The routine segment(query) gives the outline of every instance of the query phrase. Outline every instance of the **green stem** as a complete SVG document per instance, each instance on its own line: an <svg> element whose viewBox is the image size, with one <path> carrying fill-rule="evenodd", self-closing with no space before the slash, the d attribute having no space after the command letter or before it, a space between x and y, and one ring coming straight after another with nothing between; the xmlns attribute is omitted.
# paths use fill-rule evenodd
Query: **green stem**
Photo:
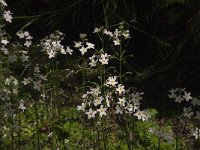
<svg viewBox="0 0 200 150"><path fill-rule="evenodd" d="M12 114L11 120L12 124L11 129L11 146L12 150L14 150L14 136L13 132L14 120L13 116Z"/></svg>
<svg viewBox="0 0 200 150"><path fill-rule="evenodd" d="M97 126L97 133L98 145L99 150L101 150L100 142L100 138L99 134L100 136L99 129Z"/></svg>
<svg viewBox="0 0 200 150"><path fill-rule="evenodd" d="M94 118L92 121L93 131L93 135L94 135L93 139L94 137L93 144L93 150L97 149L96 148L95 144L96 142L95 131L95 127Z"/></svg>
<svg viewBox="0 0 200 150"><path fill-rule="evenodd" d="M19 148L18 146L19 150L21 149L21 131L20 133L21 129L21 114L19 109L19 127L18 136Z"/></svg>
<svg viewBox="0 0 200 150"><path fill-rule="evenodd" d="M84 93L85 91L85 59L83 55L82 57L83 61L83 65L82 76L82 81L83 83L82 84ZM83 140L85 139L85 118L83 113L82 120L83 127L82 132ZM83 149L85 148L85 142L83 141L82 150Z"/></svg>
<svg viewBox="0 0 200 150"><path fill-rule="evenodd" d="M56 82L55 84L56 80L55 82L56 67L54 58L52 58L51 61L52 70L50 71L52 71L52 75L51 77L52 81L52 85L50 86L52 86L51 97L51 111L52 111L51 115L52 123L51 121L52 131L52 141L51 145L52 143L52 148L56 145L54 145L56 142L56 138L54 134L54 124L55 126L54 122L56 122L52 120L54 120L54 116L56 113L57 112L56 107L58 107L58 100L57 102L56 91ZM57 105L57 106L54 107L54 105Z"/></svg>
<svg viewBox="0 0 200 150"><path fill-rule="evenodd" d="M178 121L178 119L176 125L177 123L176 127L177 125L176 129L177 127L176 132L176 150L178 150L178 145L179 141L178 138L179 138L178 134L179 130Z"/></svg>
<svg viewBox="0 0 200 150"><path fill-rule="evenodd" d="M120 45L120 53L119 57L120 57L119 61L120 65L119 68L120 66L120 82L122 85L122 52L121 43Z"/></svg>
<svg viewBox="0 0 200 150"><path fill-rule="evenodd" d="M35 108L35 112L36 122L36 126L37 140L37 146L38 150L40 150L40 143L39 130L39 124L38 120L39 120L38 116L38 112L37 103L35 100L34 102L35 106L34 104Z"/></svg>
<svg viewBox="0 0 200 150"><path fill-rule="evenodd" d="M107 137L105 129L106 124L105 126L105 119L104 117L103 124L103 140L104 146L104 150L107 150L107 143L106 145L107 142L106 135Z"/></svg>
<svg viewBox="0 0 200 150"><path fill-rule="evenodd" d="M176 120L176 150L178 150L179 138L179 117L180 111L179 113L180 110L179 105L178 103L178 114Z"/></svg>
<svg viewBox="0 0 200 150"><path fill-rule="evenodd" d="M58 97L58 87L59 89L58 85L59 87L58 82L59 81L58 74L58 64L56 61L56 71L55 84L55 94L57 103L58 111L60 126L61 124L61 117L60 119L61 114L60 105L60 101Z"/></svg>
<svg viewBox="0 0 200 150"><path fill-rule="evenodd" d="M105 27L108 28L108 24L107 13L107 6L106 8L103 0L102 2L104 15ZM107 2L107 1L106 0L106 2Z"/></svg>
<svg viewBox="0 0 200 150"><path fill-rule="evenodd" d="M58 83L59 79L58 74L59 73L58 68L59 70L58 66L58 62L56 60L55 64L56 62L55 71L55 76L57 77L54 78L55 86L55 94L57 105L58 113L59 123L60 127L63 127L62 123L61 114L62 114L61 107L61 102L59 98L59 81ZM64 142L64 138L62 138L62 142L63 146L65 143ZM62 136L64 133L62 128L62 130Z"/></svg>
<svg viewBox="0 0 200 150"><path fill-rule="evenodd" d="M0 48L0 60L1 62L2 61L1 63L0 61L0 85L0 89L3 89L3 62L2 50ZM0 150L2 149L2 132L0 132ZM2 118L3 116L3 111L1 105L0 107L0 114ZM0 123L0 131L3 130L3 126L1 122ZM1 48L1 43L0 46Z"/></svg>
<svg viewBox="0 0 200 150"><path fill-rule="evenodd" d="M160 137L161 127L159 122L159 130L158 143L158 150L160 150L161 140L160 138L162 137Z"/></svg>

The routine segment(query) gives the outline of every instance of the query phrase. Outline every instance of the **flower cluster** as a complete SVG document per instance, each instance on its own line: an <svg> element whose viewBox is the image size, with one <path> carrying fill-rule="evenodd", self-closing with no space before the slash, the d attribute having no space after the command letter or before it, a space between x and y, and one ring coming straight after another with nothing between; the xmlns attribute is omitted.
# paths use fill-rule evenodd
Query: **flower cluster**
<svg viewBox="0 0 200 150"><path fill-rule="evenodd" d="M138 120L143 120L143 121L147 120L150 116L147 110L140 111L140 102L142 99L142 94L144 93L134 92L130 94L129 95L128 89L126 92L124 85L120 84L118 84L116 76L112 77L109 77L105 84L107 88L106 92L102 93L99 87L95 88L91 88L87 93L82 96L83 101L81 105L77 106L77 109L84 112L88 117L88 119L94 118L98 116L101 118L101 117L110 115L108 116L127 114L132 114L138 118Z"/></svg>
<svg viewBox="0 0 200 150"><path fill-rule="evenodd" d="M14 103L13 98L17 96L19 92L19 84L18 80L14 77L12 76L8 76L8 77L2 80L3 82L4 80L4 84L1 85L0 92L0 97L1 101L0 102L2 110L4 110L4 118L7 119L7 118L12 116L15 112L14 106L15 108L15 101Z"/></svg>
<svg viewBox="0 0 200 150"><path fill-rule="evenodd" d="M172 143L174 139L173 134L171 132L162 130L162 131L155 128L149 128L149 132L152 134L153 134L159 138L165 140L169 143Z"/></svg>
<svg viewBox="0 0 200 150"><path fill-rule="evenodd" d="M196 128L194 129L196 130L194 130L192 135L196 138L194 139L198 139L200 135L200 129Z"/></svg>
<svg viewBox="0 0 200 150"><path fill-rule="evenodd" d="M24 100L21 99L19 103L18 109L23 111L23 113L25 109L26 111L26 107L24 105Z"/></svg>
<svg viewBox="0 0 200 150"><path fill-rule="evenodd" d="M18 80L14 77L12 76L7 77L5 80L5 84L4 82L5 86L3 90L5 92L8 94L12 94L17 95L18 93Z"/></svg>
<svg viewBox="0 0 200 150"><path fill-rule="evenodd" d="M86 38L88 36L85 34L80 34L80 39L82 40L77 42L75 41L74 40L74 45L75 43L74 48L77 48L81 53L81 55L84 55L89 49L93 49L94 50L95 49L95 45L92 43L87 41L89 40Z"/></svg>
<svg viewBox="0 0 200 150"><path fill-rule="evenodd" d="M10 10L6 11L3 12L3 17L6 21L11 23L12 21L12 14Z"/></svg>
<svg viewBox="0 0 200 150"><path fill-rule="evenodd" d="M200 99L197 97L191 97L191 93L186 91L186 89L184 88L178 88L170 90L171 95L170 93L169 97L175 100L175 102L181 103L182 102L188 103L187 104L187 106L183 108L183 116L189 119L193 119L198 121L200 120L200 111L199 113L200 105ZM198 134L199 129L197 128L196 128L192 135L197 139L199 135Z"/></svg>
<svg viewBox="0 0 200 150"><path fill-rule="evenodd" d="M3 53L4 54L8 54L8 49L6 47L8 46L9 42L9 41L7 37L6 33L3 27L4 26L0 24L0 48Z"/></svg>
<svg viewBox="0 0 200 150"><path fill-rule="evenodd" d="M89 64L90 67L96 67L96 66L98 62L98 60L101 64L102 65L107 65L110 57L111 56L106 53L102 53L99 55L93 55L90 57L89 58L90 61Z"/></svg>
<svg viewBox="0 0 200 150"><path fill-rule="evenodd" d="M47 78L44 74L43 76L41 72L38 64L36 64L36 66L34 68L34 74L33 72L34 78L28 77L23 79L22 84L26 86L26 85L30 85L32 86L34 90L39 91L41 91L43 85L42 82L47 81Z"/></svg>
<svg viewBox="0 0 200 150"><path fill-rule="evenodd" d="M9 10L4 10L2 14L2 15L6 22L7 22L11 23L12 21L12 12ZM3 7L7 7L7 3L3 0L0 0L0 8L2 6Z"/></svg>
<svg viewBox="0 0 200 150"><path fill-rule="evenodd" d="M170 93L169 98L171 98L175 100L175 102L181 103L182 102L189 103L188 106L183 108L183 116L184 116L190 119L193 117L195 118L193 119L198 119L199 121L200 117L200 111L199 113L200 104L200 99L196 97L191 97L191 93L186 91L186 89L184 88L178 88L170 90Z"/></svg>
<svg viewBox="0 0 200 150"><path fill-rule="evenodd" d="M200 99L196 97L194 97L190 102L189 106L188 107L184 107L183 110L184 114L183 115L188 118L191 119L193 117L195 119L200 120L200 114L199 110L200 106Z"/></svg>
<svg viewBox="0 0 200 150"><path fill-rule="evenodd" d="M126 39L130 38L129 30L126 30L124 27L123 23L118 27L120 28L115 29L115 30L114 32L110 31L107 29L103 27L97 28L94 29L93 33L102 33L102 34L107 36L111 38L113 42L114 45L116 46L120 45L122 39Z"/></svg>
<svg viewBox="0 0 200 150"><path fill-rule="evenodd" d="M177 88L175 89L171 89L170 91L170 95L168 95L169 97L170 98L174 100L176 102L180 103L184 101L188 101L187 102L191 100L192 99L191 94L190 92L187 92L185 88Z"/></svg>
<svg viewBox="0 0 200 150"><path fill-rule="evenodd" d="M28 31L19 31L15 34L20 38L18 39L25 39L24 46L29 47L32 45L32 41L30 41L34 38L31 36L30 35Z"/></svg>
<svg viewBox="0 0 200 150"><path fill-rule="evenodd" d="M55 57L57 53L66 54L67 54L67 53L71 55L73 51L68 45L66 49L61 43L63 39L64 35L64 34L58 31L54 31L56 32L51 34L50 35L42 40L41 39L41 44L40 44L42 48L43 51L46 52L49 58L53 58Z"/></svg>

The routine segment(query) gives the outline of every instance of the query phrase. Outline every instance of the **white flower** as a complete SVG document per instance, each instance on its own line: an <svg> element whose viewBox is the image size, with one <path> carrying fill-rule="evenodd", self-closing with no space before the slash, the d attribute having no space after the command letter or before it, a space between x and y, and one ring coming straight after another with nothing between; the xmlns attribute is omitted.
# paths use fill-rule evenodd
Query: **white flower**
<svg viewBox="0 0 200 150"><path fill-rule="evenodd" d="M123 93L125 93L124 85L120 84L118 84L118 88L117 86L116 90L120 95Z"/></svg>
<svg viewBox="0 0 200 150"><path fill-rule="evenodd" d="M28 54L28 52L23 50L22 51L18 51L23 54Z"/></svg>
<svg viewBox="0 0 200 150"><path fill-rule="evenodd" d="M99 60L96 59L96 55L91 56L93 57L89 57L90 62L89 63L90 67L96 67L97 61Z"/></svg>
<svg viewBox="0 0 200 150"><path fill-rule="evenodd" d="M8 49L6 48L5 47L3 44L1 49L5 55L8 55L9 53Z"/></svg>
<svg viewBox="0 0 200 150"><path fill-rule="evenodd" d="M69 143L69 140L68 139L64 139L64 143L67 144Z"/></svg>
<svg viewBox="0 0 200 150"><path fill-rule="evenodd" d="M134 102L142 100L142 96L140 96L144 93L135 92L137 93L131 93L130 97L131 95L131 102Z"/></svg>
<svg viewBox="0 0 200 150"><path fill-rule="evenodd" d="M29 47L32 45L32 41L25 41L24 46Z"/></svg>
<svg viewBox="0 0 200 150"><path fill-rule="evenodd" d="M119 98L118 104L121 106L125 106L125 101L126 103L125 97L121 98Z"/></svg>
<svg viewBox="0 0 200 150"><path fill-rule="evenodd" d="M108 94L106 97L106 101L107 107L110 107L110 102Z"/></svg>
<svg viewBox="0 0 200 150"><path fill-rule="evenodd" d="M186 117L188 117L190 119L193 115L192 108L190 107L186 108L188 107L184 107L183 109L184 113L183 115Z"/></svg>
<svg viewBox="0 0 200 150"><path fill-rule="evenodd" d="M181 95L179 95L175 97L175 102L181 103L184 99L183 99Z"/></svg>
<svg viewBox="0 0 200 150"><path fill-rule="evenodd" d="M178 88L174 89L172 89L168 92L172 93L169 95L168 94L169 98L175 98L176 96L176 91L177 93L179 89Z"/></svg>
<svg viewBox="0 0 200 150"><path fill-rule="evenodd" d="M48 52L49 58L51 58L55 57L56 53L56 52L51 50L51 51Z"/></svg>
<svg viewBox="0 0 200 150"><path fill-rule="evenodd" d="M24 105L24 101L22 100L20 100L19 104L18 109L23 111L23 113L26 108Z"/></svg>
<svg viewBox="0 0 200 150"><path fill-rule="evenodd" d="M50 58L51 58L55 57L58 52L61 52L62 54L66 54L65 49L64 51L64 47L61 43L61 42L63 39L63 34L61 32L57 31L55 33L48 35L50 36L42 40L41 41L42 50L46 52L49 57Z"/></svg>
<svg viewBox="0 0 200 150"><path fill-rule="evenodd" d="M26 37L30 36L29 32L27 31L25 31L24 34L25 38Z"/></svg>
<svg viewBox="0 0 200 150"><path fill-rule="evenodd" d="M100 105L103 100L103 97L101 96L99 97L98 97L94 100L93 104L94 102L94 106L96 106Z"/></svg>
<svg viewBox="0 0 200 150"><path fill-rule="evenodd" d="M199 106L200 104L200 100L198 98L194 97L191 102L193 106Z"/></svg>
<svg viewBox="0 0 200 150"><path fill-rule="evenodd" d="M25 36L23 31L19 31L15 34L20 38L18 39L23 39Z"/></svg>
<svg viewBox="0 0 200 150"><path fill-rule="evenodd" d="M113 41L114 45L120 45L120 41L121 40L117 39Z"/></svg>
<svg viewBox="0 0 200 150"><path fill-rule="evenodd" d="M96 27L93 32L94 33L98 33L102 30L101 29Z"/></svg>
<svg viewBox="0 0 200 150"><path fill-rule="evenodd" d="M41 74L37 74L37 77L41 79L42 80L47 81L47 76Z"/></svg>
<svg viewBox="0 0 200 150"><path fill-rule="evenodd" d="M10 42L6 39L2 39L1 42L2 44L6 45Z"/></svg>
<svg viewBox="0 0 200 150"><path fill-rule="evenodd" d="M81 39L85 39L87 36L87 34L83 33L79 34L79 35Z"/></svg>
<svg viewBox="0 0 200 150"><path fill-rule="evenodd" d="M115 113L118 114L123 114L123 111L118 105L114 108L116 109Z"/></svg>
<svg viewBox="0 0 200 150"><path fill-rule="evenodd" d="M105 28L103 32L106 36L107 35L111 37L113 37L113 33L109 31L106 29Z"/></svg>
<svg viewBox="0 0 200 150"><path fill-rule="evenodd" d="M28 36L27 35L26 40L32 40L34 38L32 36Z"/></svg>
<svg viewBox="0 0 200 150"><path fill-rule="evenodd" d="M17 57L14 53L14 55L10 55L8 56L8 60L9 62L13 62L17 61Z"/></svg>
<svg viewBox="0 0 200 150"><path fill-rule="evenodd" d="M195 129L193 133L193 135L197 140L199 138L200 134L200 129L196 128ZM198 133L199 133L199 134L198 135Z"/></svg>
<svg viewBox="0 0 200 150"><path fill-rule="evenodd" d="M11 82L11 78L6 78L5 80L5 84L8 85L10 85L12 81Z"/></svg>
<svg viewBox="0 0 200 150"><path fill-rule="evenodd" d="M99 61L103 64L102 65L108 64L109 59L110 55L109 56L106 52L105 54L101 54Z"/></svg>
<svg viewBox="0 0 200 150"><path fill-rule="evenodd" d="M29 56L27 56L23 54L21 57L23 63L24 62L25 62L29 60Z"/></svg>
<svg viewBox="0 0 200 150"><path fill-rule="evenodd" d="M21 82L25 85L30 84L32 80L29 76L28 78L23 78L25 79Z"/></svg>
<svg viewBox="0 0 200 150"><path fill-rule="evenodd" d="M118 36L121 35L121 31L120 31L117 29L116 28L114 34L115 38L116 38L120 37Z"/></svg>
<svg viewBox="0 0 200 150"><path fill-rule="evenodd" d="M72 55L73 51L69 46L66 48L66 52L71 55Z"/></svg>
<svg viewBox="0 0 200 150"><path fill-rule="evenodd" d="M34 73L38 74L39 72L40 74L40 69L37 63L36 66L34 68Z"/></svg>
<svg viewBox="0 0 200 150"><path fill-rule="evenodd" d="M94 96L98 96L101 92L99 87L95 87L97 88L90 88L90 94L92 94Z"/></svg>
<svg viewBox="0 0 200 150"><path fill-rule="evenodd" d="M134 103L133 110L134 112L140 108L140 104L139 100L136 100Z"/></svg>
<svg viewBox="0 0 200 150"><path fill-rule="evenodd" d="M40 91L41 87L42 87L41 82L41 80L33 82L34 86L33 88L39 91Z"/></svg>
<svg viewBox="0 0 200 150"><path fill-rule="evenodd" d="M86 105L87 104L83 103L79 106L77 106L77 110L81 111L79 110L84 111L85 111Z"/></svg>
<svg viewBox="0 0 200 150"><path fill-rule="evenodd" d="M61 54L64 54L65 56L66 52L65 49L62 47L60 50Z"/></svg>
<svg viewBox="0 0 200 150"><path fill-rule="evenodd" d="M75 45L74 47L77 48L81 48L82 46L82 42L79 41L77 42L74 41Z"/></svg>
<svg viewBox="0 0 200 150"><path fill-rule="evenodd" d="M135 114L134 112L134 117L135 115L138 119L139 120L147 121L150 117L149 113L145 110L142 111L138 110Z"/></svg>
<svg viewBox="0 0 200 150"><path fill-rule="evenodd" d="M87 47L86 49L83 45L79 50L83 56L87 51Z"/></svg>
<svg viewBox="0 0 200 150"><path fill-rule="evenodd" d="M18 85L18 80L15 78L11 78L13 79L12 83L16 86Z"/></svg>
<svg viewBox="0 0 200 150"><path fill-rule="evenodd" d="M87 42L86 41L87 49L94 49L94 44Z"/></svg>
<svg viewBox="0 0 200 150"><path fill-rule="evenodd" d="M109 77L107 80L106 85L115 87L117 83L118 84L117 80L116 82L117 77L115 76L113 77Z"/></svg>
<svg viewBox="0 0 200 150"><path fill-rule="evenodd" d="M122 34L126 40L127 39L130 38L129 30L127 30L122 33Z"/></svg>
<svg viewBox="0 0 200 150"><path fill-rule="evenodd" d="M89 62L90 67L96 67L97 61L98 60L92 59L91 58L90 64Z"/></svg>
<svg viewBox="0 0 200 150"><path fill-rule="evenodd" d="M104 116L102 115L106 116L106 112L107 108L103 108L103 106L102 104L98 110L96 110L100 113L100 117Z"/></svg>
<svg viewBox="0 0 200 150"><path fill-rule="evenodd" d="M83 94L82 97L84 99L89 95L87 94Z"/></svg>
<svg viewBox="0 0 200 150"><path fill-rule="evenodd" d="M54 132L50 132L48 135L48 137L52 137L53 133Z"/></svg>
<svg viewBox="0 0 200 150"><path fill-rule="evenodd" d="M134 108L133 104L126 104L128 105L124 108L126 109L128 113L132 113L134 109Z"/></svg>
<svg viewBox="0 0 200 150"><path fill-rule="evenodd" d="M131 93L129 97L129 102L131 106L132 103L133 107L133 112L134 112L140 108L140 100L142 100L142 96L140 96L144 93L135 92L137 93Z"/></svg>
<svg viewBox="0 0 200 150"><path fill-rule="evenodd" d="M189 95L191 95L190 91L188 94L185 90L183 97L186 101L188 101L192 99L193 98Z"/></svg>
<svg viewBox="0 0 200 150"><path fill-rule="evenodd" d="M7 6L7 4L4 0L0 0L0 2L3 6Z"/></svg>
<svg viewBox="0 0 200 150"><path fill-rule="evenodd" d="M11 11L7 10L9 11L4 11L3 14L3 16L6 21L11 23L12 21L12 15Z"/></svg>
<svg viewBox="0 0 200 150"><path fill-rule="evenodd" d="M88 115L88 119L95 118L95 114L98 112L92 110L92 108L90 108L88 112L85 112L86 115Z"/></svg>

